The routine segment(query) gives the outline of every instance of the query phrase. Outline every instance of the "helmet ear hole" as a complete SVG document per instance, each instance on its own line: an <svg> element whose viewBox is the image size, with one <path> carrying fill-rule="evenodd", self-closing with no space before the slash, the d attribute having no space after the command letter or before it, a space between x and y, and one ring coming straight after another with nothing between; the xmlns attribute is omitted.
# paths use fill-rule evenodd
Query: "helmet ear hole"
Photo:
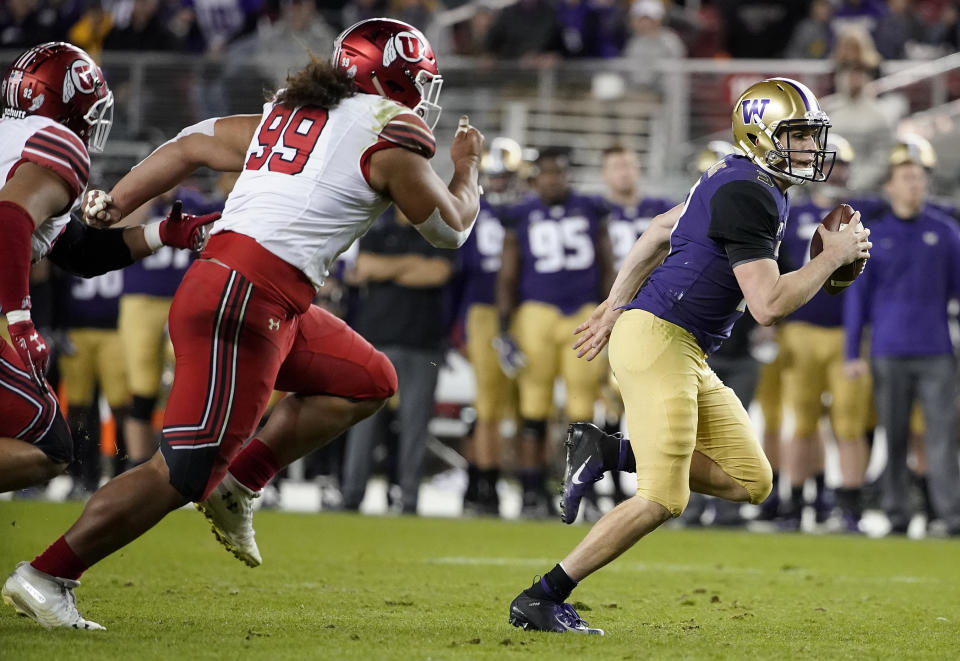
<svg viewBox="0 0 960 661"><path fill-rule="evenodd" d="M760 144L759 143L759 138L757 134L750 133L746 135L752 144L756 145Z"/></svg>

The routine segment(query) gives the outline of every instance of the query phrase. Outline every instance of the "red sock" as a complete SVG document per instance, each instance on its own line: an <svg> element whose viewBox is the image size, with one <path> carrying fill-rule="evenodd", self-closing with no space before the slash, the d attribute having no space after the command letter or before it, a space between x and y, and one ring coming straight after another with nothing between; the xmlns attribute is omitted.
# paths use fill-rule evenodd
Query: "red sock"
<svg viewBox="0 0 960 661"><path fill-rule="evenodd" d="M245 446L229 465L228 470L236 480L252 491L260 491L281 468L272 450L258 439L254 438Z"/></svg>
<svg viewBox="0 0 960 661"><path fill-rule="evenodd" d="M37 570L57 577L77 580L89 566L79 558L66 542L62 535L50 546L33 560L31 564Z"/></svg>

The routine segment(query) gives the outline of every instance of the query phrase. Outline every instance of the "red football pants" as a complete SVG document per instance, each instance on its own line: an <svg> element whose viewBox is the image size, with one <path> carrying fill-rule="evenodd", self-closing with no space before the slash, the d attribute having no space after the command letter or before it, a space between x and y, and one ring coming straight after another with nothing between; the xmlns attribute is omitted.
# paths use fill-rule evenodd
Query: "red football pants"
<svg viewBox="0 0 960 661"><path fill-rule="evenodd" d="M13 438L35 445L57 463L70 463L73 459L73 443L59 407L57 398L48 383L46 391L42 391L22 362L19 355L4 339L0 337L0 437Z"/></svg>
<svg viewBox="0 0 960 661"><path fill-rule="evenodd" d="M386 398L396 392L397 376L388 359L342 321L315 305L300 314L265 287L258 287L239 272L211 261L199 260L191 266L175 296L170 313L169 326L176 357L175 378L164 416L161 450L169 468L173 486L190 500L203 500L224 475L230 461L256 429L274 389L308 395L325 394L357 399Z"/></svg>

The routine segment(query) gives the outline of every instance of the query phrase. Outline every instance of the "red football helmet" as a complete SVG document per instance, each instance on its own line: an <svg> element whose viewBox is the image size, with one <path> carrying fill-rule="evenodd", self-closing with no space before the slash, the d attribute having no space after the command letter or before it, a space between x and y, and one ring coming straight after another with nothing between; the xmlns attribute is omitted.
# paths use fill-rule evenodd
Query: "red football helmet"
<svg viewBox="0 0 960 661"><path fill-rule="evenodd" d="M49 42L31 48L15 59L8 69L0 87L3 117L20 118L30 115L39 115L51 118L69 128L87 143L91 152L103 151L112 124L113 108L113 96L106 83L101 69L83 49L64 42Z"/></svg>
<svg viewBox="0 0 960 661"><path fill-rule="evenodd" d="M387 18L375 18L362 21L348 28L340 34L334 45L332 60L334 67L347 72L354 78L359 89L363 92L387 97L413 109L433 129L442 110L438 102L442 81L432 47L421 32L407 23Z"/></svg>

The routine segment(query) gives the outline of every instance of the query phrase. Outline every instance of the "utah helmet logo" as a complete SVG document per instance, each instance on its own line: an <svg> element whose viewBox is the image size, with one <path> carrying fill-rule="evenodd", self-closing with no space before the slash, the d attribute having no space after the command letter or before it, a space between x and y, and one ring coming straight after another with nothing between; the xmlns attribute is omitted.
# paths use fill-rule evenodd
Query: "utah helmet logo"
<svg viewBox="0 0 960 661"><path fill-rule="evenodd" d="M399 57L408 62L415 63L423 59L424 45L420 37L415 33L408 31L401 31L392 37L387 43L384 49L383 58L383 66L386 67L391 64Z"/></svg>
<svg viewBox="0 0 960 661"><path fill-rule="evenodd" d="M761 120L770 99L766 99L743 99L741 107L743 118L743 124L751 124L754 116Z"/></svg>
<svg viewBox="0 0 960 661"><path fill-rule="evenodd" d="M71 80L78 91L85 94L89 94L93 93L96 87L96 79L89 62L81 59L77 59L71 64L70 71Z"/></svg>

